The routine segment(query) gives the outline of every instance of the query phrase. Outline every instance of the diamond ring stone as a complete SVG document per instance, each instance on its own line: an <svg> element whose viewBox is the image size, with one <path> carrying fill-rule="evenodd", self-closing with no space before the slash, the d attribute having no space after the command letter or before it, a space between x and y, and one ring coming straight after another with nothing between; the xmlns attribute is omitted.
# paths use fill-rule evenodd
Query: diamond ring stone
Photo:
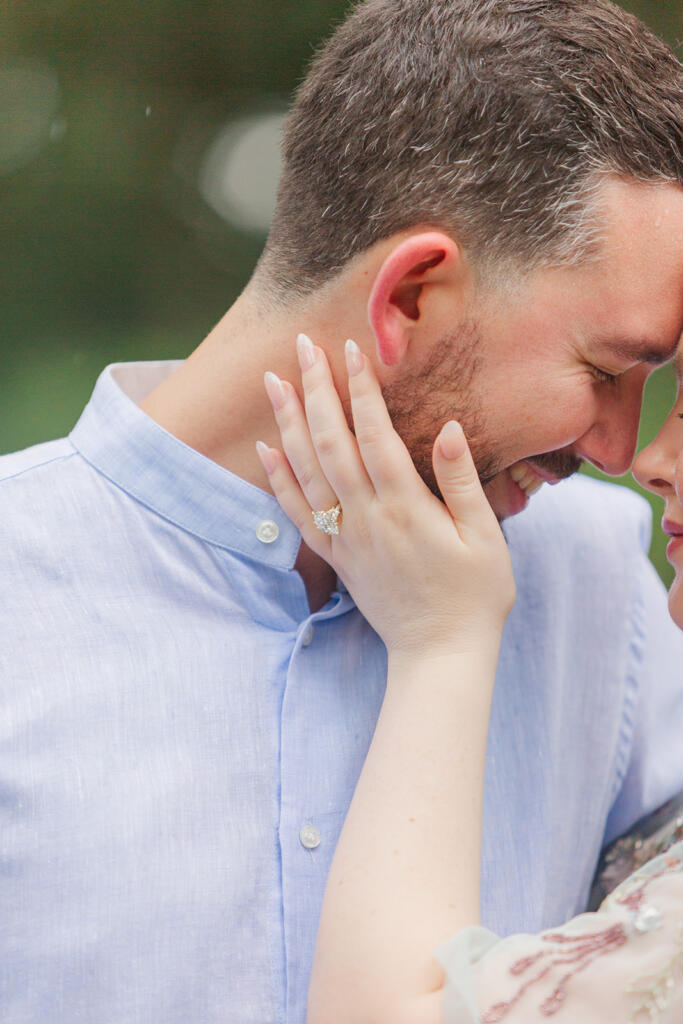
<svg viewBox="0 0 683 1024"><path fill-rule="evenodd" d="M312 510L312 514L315 526L323 533L331 535L336 535L340 533L341 506L339 502L330 509L324 511Z"/></svg>

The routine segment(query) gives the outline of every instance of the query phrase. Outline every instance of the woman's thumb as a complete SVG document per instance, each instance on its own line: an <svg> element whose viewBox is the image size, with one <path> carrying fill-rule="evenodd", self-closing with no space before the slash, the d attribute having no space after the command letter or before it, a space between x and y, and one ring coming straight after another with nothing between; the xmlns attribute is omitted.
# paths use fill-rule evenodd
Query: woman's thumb
<svg viewBox="0 0 683 1024"><path fill-rule="evenodd" d="M479 532L493 521L495 524L495 516L485 496L465 437L461 425L456 421L452 420L444 425L434 444L433 461L436 478L444 500L463 537L468 530L475 529Z"/></svg>

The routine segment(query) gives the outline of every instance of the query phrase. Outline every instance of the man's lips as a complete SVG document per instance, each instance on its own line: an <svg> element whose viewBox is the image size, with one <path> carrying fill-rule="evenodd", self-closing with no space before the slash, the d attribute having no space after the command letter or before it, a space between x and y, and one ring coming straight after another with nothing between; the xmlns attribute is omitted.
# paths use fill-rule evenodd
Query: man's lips
<svg viewBox="0 0 683 1024"><path fill-rule="evenodd" d="M525 460L546 483L555 484L577 473L583 464L583 459L569 448L565 448L532 456Z"/></svg>
<svg viewBox="0 0 683 1024"><path fill-rule="evenodd" d="M529 466L538 476L542 481L552 485L559 483L565 476L554 474L535 463L533 460L527 459L523 462Z"/></svg>
<svg viewBox="0 0 683 1024"><path fill-rule="evenodd" d="M581 466L581 460L569 453L560 451L543 456L521 460L508 466L493 477L483 481L487 488L487 495L499 519L504 519L523 511L532 496L545 483L552 485L571 475ZM542 463L537 463L536 458Z"/></svg>
<svg viewBox="0 0 683 1024"><path fill-rule="evenodd" d="M554 486L571 473L560 474L554 473L530 459L524 459L507 467L507 471L515 482L529 495L535 493L544 482Z"/></svg>

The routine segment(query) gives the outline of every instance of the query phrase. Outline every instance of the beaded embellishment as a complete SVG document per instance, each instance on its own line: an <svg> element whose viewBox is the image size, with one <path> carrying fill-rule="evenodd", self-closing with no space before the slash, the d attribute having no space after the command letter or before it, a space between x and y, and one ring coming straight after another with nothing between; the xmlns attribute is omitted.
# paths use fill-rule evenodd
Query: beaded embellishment
<svg viewBox="0 0 683 1024"><path fill-rule="evenodd" d="M680 793L654 812L642 819L624 835L615 840L604 852L598 865L587 909L596 911L605 898L632 874L654 858L666 852L674 845L683 840L683 793Z"/></svg>
<svg viewBox="0 0 683 1024"><path fill-rule="evenodd" d="M679 924L676 951L659 971L654 974L644 975L627 986L626 991L641 996L641 1001L636 1007L631 1016L629 1024L636 1024L638 1020L660 1021L660 1015L670 1007L676 983L674 976L674 971L680 971L683 967L683 925Z"/></svg>
<svg viewBox="0 0 683 1024"><path fill-rule="evenodd" d="M574 935L557 932L544 933L539 938L548 948L518 960L508 969L513 976L524 976L536 966L536 971L526 978L511 998L493 1005L480 1016L481 1024L497 1024L504 1019L529 989L547 979L559 969L563 972L551 991L537 1008L542 1017L552 1017L564 1004L571 979L600 957L615 951L631 939L661 927L663 916L657 907L646 901L647 888L656 879L683 869L680 859L674 855L662 857L655 870L642 870L629 879L606 901L601 910L622 909L628 912L626 920L609 926L597 932ZM656 973L639 978L629 984L627 991L639 995L641 1000L632 1014L631 1022L646 1021L657 1022L660 1013L668 1008L675 987L674 970L683 967L683 923L679 928L677 948L666 964Z"/></svg>

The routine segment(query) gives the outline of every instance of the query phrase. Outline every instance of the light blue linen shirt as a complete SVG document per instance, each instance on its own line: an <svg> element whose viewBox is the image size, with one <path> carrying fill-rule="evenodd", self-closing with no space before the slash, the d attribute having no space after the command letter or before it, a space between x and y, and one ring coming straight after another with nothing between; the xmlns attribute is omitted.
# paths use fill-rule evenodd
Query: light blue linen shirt
<svg viewBox="0 0 683 1024"><path fill-rule="evenodd" d="M293 567L301 538L272 497L218 466L162 430L136 405L177 363L118 365L105 370L72 436L0 458L0 1020L5 1024L302 1024L317 923L329 863L374 727L385 685L386 651L340 584L325 607L310 615L305 588ZM683 692L680 686L681 636L668 620L663 589L646 558L650 514L643 500L619 488L579 478L542 491L507 528L519 594L505 633L494 700L486 777L482 921L499 934L554 925L583 908L600 845L683 786Z"/></svg>

